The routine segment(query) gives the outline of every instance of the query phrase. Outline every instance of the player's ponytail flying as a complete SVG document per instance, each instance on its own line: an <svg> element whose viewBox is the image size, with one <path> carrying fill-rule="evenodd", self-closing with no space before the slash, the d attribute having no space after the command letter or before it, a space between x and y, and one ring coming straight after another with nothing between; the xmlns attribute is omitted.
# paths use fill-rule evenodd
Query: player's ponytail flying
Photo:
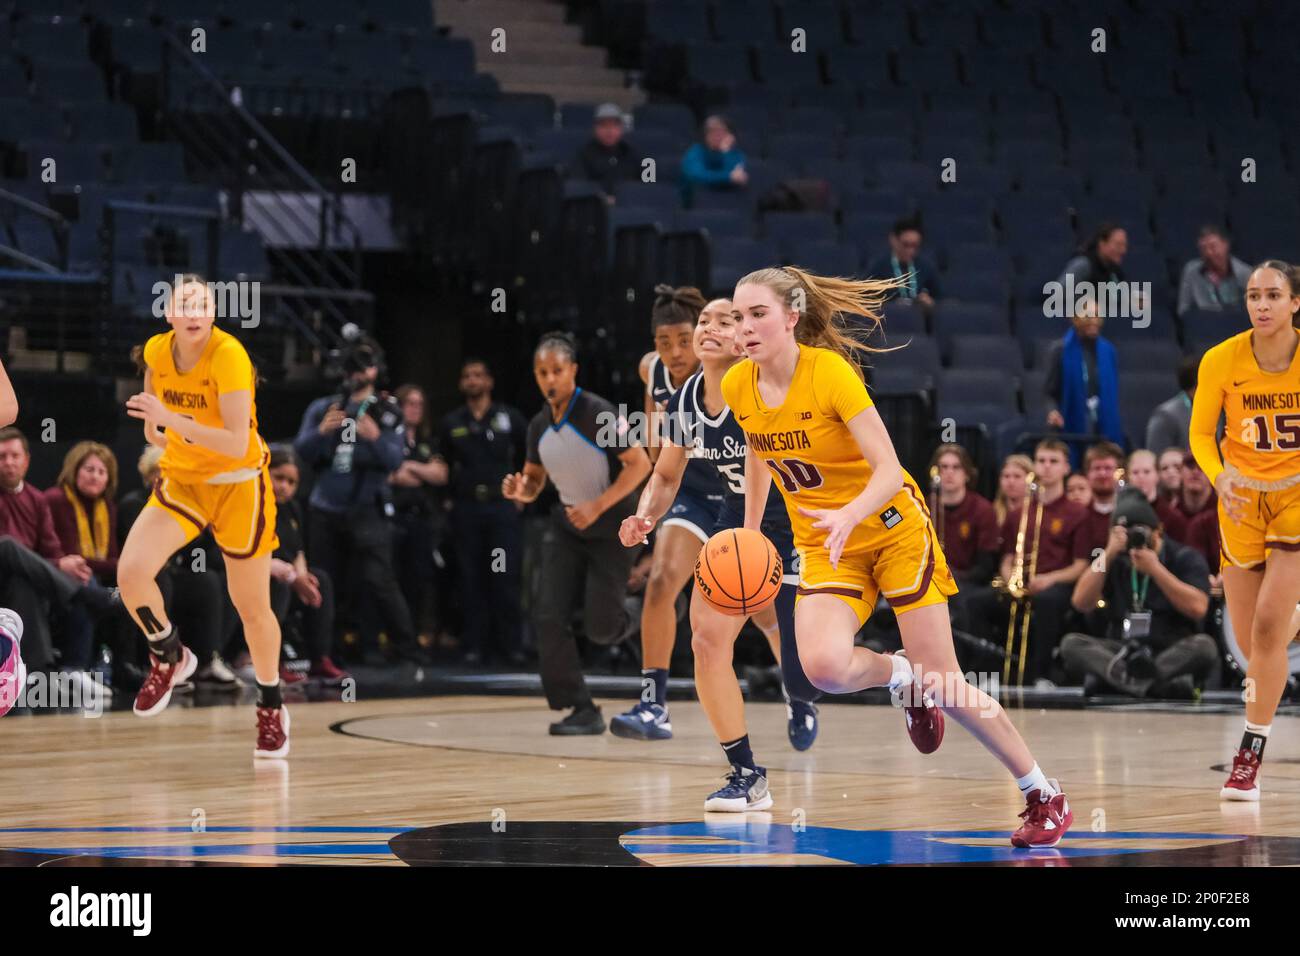
<svg viewBox="0 0 1300 956"><path fill-rule="evenodd" d="M886 279L855 279L819 276L793 266L760 269L741 278L737 285L753 283L768 286L789 309L800 312L800 318L794 330L796 341L802 344L831 350L845 358L862 378L860 356L889 350L866 345L867 338L882 326L883 305L892 290L905 285L906 277ZM866 321L849 325L845 316L858 316Z"/></svg>

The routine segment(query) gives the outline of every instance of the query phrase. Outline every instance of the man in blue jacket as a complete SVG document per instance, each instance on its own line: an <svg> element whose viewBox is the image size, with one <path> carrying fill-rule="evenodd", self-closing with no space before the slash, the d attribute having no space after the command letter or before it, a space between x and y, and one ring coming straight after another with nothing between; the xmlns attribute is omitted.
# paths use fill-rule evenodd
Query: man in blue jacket
<svg viewBox="0 0 1300 956"><path fill-rule="evenodd" d="M736 145L736 137L724 117L715 115L707 118L703 125L703 142L692 145L684 155L681 170L681 188L684 205L690 206L696 189L740 189L748 184L748 174L745 168L746 156Z"/></svg>
<svg viewBox="0 0 1300 956"><path fill-rule="evenodd" d="M340 600L351 590L343 584L352 568L374 599L397 654L412 660L422 660L409 607L404 599L392 567L393 549L388 477L403 462L402 417L395 400L377 395L378 357L368 345L350 349L344 359L345 379L339 393L312 401L305 412L294 446L305 467L313 471L315 478L308 507L307 540L313 564L325 569L338 586Z"/></svg>

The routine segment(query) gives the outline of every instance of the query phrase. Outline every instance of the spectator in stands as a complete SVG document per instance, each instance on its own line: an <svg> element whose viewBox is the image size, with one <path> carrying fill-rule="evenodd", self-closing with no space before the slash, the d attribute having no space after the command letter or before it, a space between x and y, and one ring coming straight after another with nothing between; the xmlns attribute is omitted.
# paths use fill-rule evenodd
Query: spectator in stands
<svg viewBox="0 0 1300 956"><path fill-rule="evenodd" d="M522 614L520 605L523 525L520 505L502 497L503 478L524 468L528 423L515 407L493 400L494 379L485 360L470 357L462 363L459 386L466 403L443 417L439 427L438 448L448 467L452 502L451 521L456 544L460 599L464 615L461 645L469 662L498 659L517 664L522 662L521 639Z"/></svg>
<svg viewBox="0 0 1300 956"><path fill-rule="evenodd" d="M744 188L750 181L745 167L746 156L736 145L736 138L728 122L720 115L711 115L703 123L703 142L691 145L683 156L681 175L681 188L683 204L690 207L696 189L731 190Z"/></svg>
<svg viewBox="0 0 1300 956"><path fill-rule="evenodd" d="M1187 543L1185 536L1187 525L1186 520L1172 505L1169 499L1160 494L1159 478L1156 455L1148 449L1137 449L1130 454L1126 466L1126 475L1128 483L1142 491L1148 502L1154 509L1167 536L1181 543Z"/></svg>
<svg viewBox="0 0 1300 956"><path fill-rule="evenodd" d="M1232 256L1230 239L1222 227L1215 225L1204 225L1199 232L1197 246L1200 257L1187 262L1183 268L1179 285L1177 312L1180 316L1192 309L1211 311L1240 310L1243 306L1244 292L1252 269L1248 264Z"/></svg>
<svg viewBox="0 0 1300 956"><path fill-rule="evenodd" d="M79 554L65 552L56 533L46 496L25 481L30 464L29 446L25 435L13 426L0 428L0 604L15 610L24 621L23 655L30 672L46 671L54 662L54 647L51 636L51 617L61 620L76 603L82 605L95 620L119 604L115 592L101 586L88 562Z"/></svg>
<svg viewBox="0 0 1300 956"><path fill-rule="evenodd" d="M1079 302L1071 329L1061 341L1053 343L1047 355L1044 391L1050 409L1046 424L1067 433L1093 435L1123 445L1124 431L1119 412L1118 369L1117 354L1113 344L1100 334L1103 323L1095 300L1085 297ZM1077 465L1080 455L1080 443L1074 442L1071 447L1071 462Z"/></svg>
<svg viewBox="0 0 1300 956"><path fill-rule="evenodd" d="M314 563L325 570L334 585L339 605L356 589L349 587L351 571L374 601L385 624L394 654L423 664L427 657L420 651L411 614L393 568L393 529L389 518L392 508L388 475L399 468L404 460L401 412L394 401L378 398L375 387L380 359L372 345L362 344L351 347L344 361L345 379L341 392L314 400L306 409L294 446L304 466L317 472L308 507L308 535Z"/></svg>
<svg viewBox="0 0 1300 956"><path fill-rule="evenodd" d="M1158 462L1159 484L1159 493L1161 497L1172 503L1179 497L1181 485L1182 466L1186 453L1186 446L1165 447L1159 454Z"/></svg>
<svg viewBox="0 0 1300 956"><path fill-rule="evenodd" d="M1178 497L1175 502L1176 509L1190 522L1207 509L1217 509L1217 495L1212 484L1200 468L1190 451L1184 451L1181 473L1181 482Z"/></svg>
<svg viewBox="0 0 1300 956"><path fill-rule="evenodd" d="M304 548L304 520L296 498L300 477L297 457L291 447L283 445L271 448L269 471L277 506L276 531L280 542L271 560L271 604L286 637L296 632L301 635L310 658L309 676L330 684L338 684L349 675L335 665L330 656L333 638L335 601L332 581L324 569L310 567ZM301 620L301 629L285 626L292 616Z"/></svg>
<svg viewBox="0 0 1300 956"><path fill-rule="evenodd" d="M971 598L977 610L981 606L979 595L984 595L984 605L988 604L991 581L999 563L1000 553L999 528L993 504L970 487L977 481L978 473L967 450L958 444L941 444L932 455L930 469L939 471L938 501L930 501L941 546L960 588L959 593L950 599L949 604L954 627L959 632L969 633L979 629L970 616Z"/></svg>
<svg viewBox="0 0 1300 956"><path fill-rule="evenodd" d="M388 478L394 510L394 559L401 589L411 613L418 634L434 635L438 631L441 610L438 600L442 590L438 585L440 576L435 557L443 528L443 513L435 496L435 488L447 484L447 466L434 452L432 429L424 391L418 385L406 384L397 389L395 395L401 411L403 462Z"/></svg>
<svg viewBox="0 0 1300 956"><path fill-rule="evenodd" d="M1088 507L1092 500L1092 494L1086 474L1082 472L1071 472L1066 481L1066 495L1067 499L1083 507Z"/></svg>
<svg viewBox="0 0 1300 956"><path fill-rule="evenodd" d="M1121 282L1125 280L1122 264L1127 252L1127 232L1113 222L1103 222L1075 257L1067 262L1058 281L1065 286L1068 277L1072 277L1075 289L1085 282L1095 285L1106 282Z"/></svg>
<svg viewBox="0 0 1300 956"><path fill-rule="evenodd" d="M871 262L868 268L868 275L881 278L906 278L907 282L896 290L897 297L911 300L929 311L940 294L938 272L934 263L921 253L924 236L919 220L912 217L905 217L896 221L891 228L888 238L890 254L883 255Z"/></svg>
<svg viewBox="0 0 1300 956"><path fill-rule="evenodd" d="M115 586L119 550L116 533L116 495L118 477L116 457L108 447L94 441L80 441L67 452L55 485L43 493L63 554L82 556L99 583L107 587ZM87 672L91 668L96 652L94 621L85 605L72 603L63 621L62 664L65 670Z"/></svg>
<svg viewBox="0 0 1300 956"><path fill-rule="evenodd" d="M1000 554L998 521L992 503L970 487L977 481L978 473L967 450L958 444L941 444L932 455L930 469L938 468L940 509L931 508L939 518L941 533L941 546L955 577L962 587L988 585L997 569Z"/></svg>
<svg viewBox="0 0 1300 956"><path fill-rule="evenodd" d="M1188 448L1188 433L1192 403L1195 392L1200 356L1184 358L1179 364L1177 375L1179 390L1176 395L1157 406L1149 418L1146 429L1146 447L1151 448Z"/></svg>
<svg viewBox="0 0 1300 956"><path fill-rule="evenodd" d="M1044 439L1035 449L1034 467L1038 488L1038 500L1042 505L1042 528L1037 527L1037 502L1027 501L1006 516L1001 529L1002 553L1000 576L1003 581L1009 580L1015 559L1022 508L1028 508L1024 541L1025 586L1033 607L1025 672L1026 682L1047 678L1064 629L1075 583L1087 565L1086 529L1087 511L1065 498L1064 483L1069 470L1067 445L1057 439ZM1039 543L1033 576L1029 574L1031 548L1036 538ZM1006 612L1004 607L1002 613L995 616L994 633L1005 629Z"/></svg>
<svg viewBox="0 0 1300 956"><path fill-rule="evenodd" d="M221 655L238 626L238 617L229 596L225 578L224 560L209 530L205 531L172 556L155 579L171 619L186 636L186 643L201 663L193 678L195 684L214 690L236 691L241 685L239 679ZM136 465L144 487L124 494L118 503L118 546L124 541L161 475L159 464L163 450L147 444ZM114 651L114 686L134 694L148 670L140 653L144 646L139 630L132 621L119 630ZM251 657L247 667L251 676Z"/></svg>
<svg viewBox="0 0 1300 956"><path fill-rule="evenodd" d="M615 103L603 103L595 111L591 138L580 149L575 160L573 172L601 186L609 203L613 204L616 185L620 182L638 180L641 174L641 162L626 137L623 111Z"/></svg>
<svg viewBox="0 0 1300 956"><path fill-rule="evenodd" d="M996 518L1000 529L1009 513L1020 507L1026 493L1028 476L1033 470L1033 462L1027 455L1013 454L1006 457L999 475L999 486L993 504Z"/></svg>
<svg viewBox="0 0 1300 956"><path fill-rule="evenodd" d="M1085 524L1086 548L1090 559L1094 551L1105 548L1110 531L1112 514L1114 510L1120 475L1118 473L1125 459L1122 449L1110 442L1102 442L1088 448L1084 457L1084 472L1089 489L1089 502L1085 505L1087 516Z"/></svg>
<svg viewBox="0 0 1300 956"><path fill-rule="evenodd" d="M1143 492L1127 488L1118 502L1105 550L1105 561L1086 568L1073 590L1072 605L1081 615L1095 612L1099 598L1105 600L1106 636L1100 638L1078 633L1066 634L1061 643L1061 658L1068 677L1082 679L1087 693L1097 681L1127 695L1191 699L1214 667L1218 652L1216 641L1202 631L1209 605L1210 578L1204 559L1193 549L1168 539Z"/></svg>

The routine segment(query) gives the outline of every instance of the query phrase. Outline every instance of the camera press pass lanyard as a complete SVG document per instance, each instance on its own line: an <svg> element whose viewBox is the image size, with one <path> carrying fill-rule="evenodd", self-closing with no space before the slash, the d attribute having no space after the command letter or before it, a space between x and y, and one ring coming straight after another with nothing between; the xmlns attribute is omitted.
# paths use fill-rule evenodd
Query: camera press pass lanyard
<svg viewBox="0 0 1300 956"><path fill-rule="evenodd" d="M1135 568L1131 566L1130 571L1132 595L1132 612L1137 613L1143 613L1151 579L1149 575L1142 575L1143 580L1140 589L1138 583L1138 575Z"/></svg>

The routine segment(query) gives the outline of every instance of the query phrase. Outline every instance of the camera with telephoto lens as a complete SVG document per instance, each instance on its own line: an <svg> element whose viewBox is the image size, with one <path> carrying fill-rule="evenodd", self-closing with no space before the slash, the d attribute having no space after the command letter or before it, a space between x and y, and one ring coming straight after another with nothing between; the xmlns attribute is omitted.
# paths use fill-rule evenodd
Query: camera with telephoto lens
<svg viewBox="0 0 1300 956"><path fill-rule="evenodd" d="M1127 527L1127 548L1131 550L1142 549L1146 549L1150 547L1152 529L1144 525L1132 525Z"/></svg>

